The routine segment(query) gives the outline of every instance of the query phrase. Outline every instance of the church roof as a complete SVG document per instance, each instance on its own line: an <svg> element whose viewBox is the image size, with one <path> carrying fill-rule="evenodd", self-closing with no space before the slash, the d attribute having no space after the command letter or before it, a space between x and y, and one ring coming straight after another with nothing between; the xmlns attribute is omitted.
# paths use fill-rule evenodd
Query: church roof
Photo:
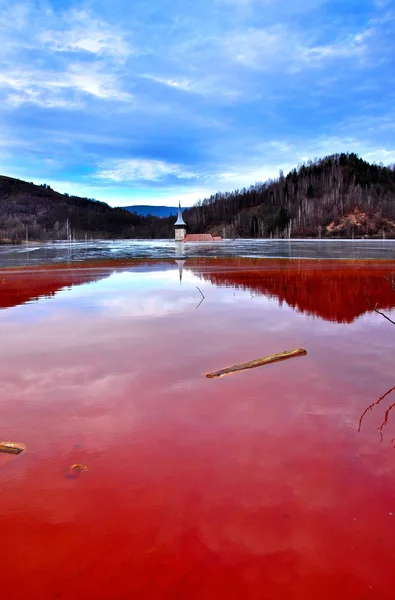
<svg viewBox="0 0 395 600"><path fill-rule="evenodd" d="M186 224L183 219L181 207L180 203L179 202L178 215L176 223L175 221L175 226L179 225L186 226Z"/></svg>

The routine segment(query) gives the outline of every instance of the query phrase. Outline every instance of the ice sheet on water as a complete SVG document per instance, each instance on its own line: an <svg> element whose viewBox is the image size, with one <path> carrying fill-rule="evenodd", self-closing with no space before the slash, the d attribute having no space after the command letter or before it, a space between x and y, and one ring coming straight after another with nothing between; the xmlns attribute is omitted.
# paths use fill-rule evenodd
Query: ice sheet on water
<svg viewBox="0 0 395 600"><path fill-rule="evenodd" d="M32 246L0 246L0 267L35 265L57 263L75 263L87 260L148 258L157 259L199 257L245 257L278 258L353 259L395 259L395 240L272 240L268 239L250 240L238 239L212 243L178 243L168 240L101 240L74 242L70 243L65 241Z"/></svg>

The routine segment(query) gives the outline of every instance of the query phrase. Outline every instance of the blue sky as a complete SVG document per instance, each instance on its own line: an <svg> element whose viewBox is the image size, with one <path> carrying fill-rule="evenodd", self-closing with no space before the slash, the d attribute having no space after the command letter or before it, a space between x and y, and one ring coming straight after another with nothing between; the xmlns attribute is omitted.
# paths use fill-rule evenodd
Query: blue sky
<svg viewBox="0 0 395 600"><path fill-rule="evenodd" d="M101 199L112 205L155 204L188 205L215 192L237 189L278 175L280 168L286 172L301 162L335 152L354 151L371 162L395 163L395 0L165 0L89 0L85 2L0 0L0 173L39 183L48 183L56 190Z"/></svg>

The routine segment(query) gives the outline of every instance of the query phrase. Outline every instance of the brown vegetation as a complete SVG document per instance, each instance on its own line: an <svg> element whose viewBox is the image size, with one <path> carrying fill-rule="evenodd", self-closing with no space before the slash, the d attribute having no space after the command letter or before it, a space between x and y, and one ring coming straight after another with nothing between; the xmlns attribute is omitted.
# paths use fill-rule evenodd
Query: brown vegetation
<svg viewBox="0 0 395 600"><path fill-rule="evenodd" d="M326 226L326 233L330 235L334 235L342 237L349 237L351 231L351 237L371 237L371 235L378 235L381 231L383 237L395 237L395 221L392 219L384 218L377 215L369 215L365 212L362 212L355 209L354 212L344 215Z"/></svg>

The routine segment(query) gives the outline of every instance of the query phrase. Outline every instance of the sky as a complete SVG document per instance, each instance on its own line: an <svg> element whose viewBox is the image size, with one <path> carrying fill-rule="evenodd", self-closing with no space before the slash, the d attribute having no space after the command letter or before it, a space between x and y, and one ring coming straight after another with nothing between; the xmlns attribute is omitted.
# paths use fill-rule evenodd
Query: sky
<svg viewBox="0 0 395 600"><path fill-rule="evenodd" d="M218 191L231 191L273 178L303 162L337 152L352 151L371 162L395 163L395 0L159 0L15 1L0 0L0 174L49 185L56 190L106 201L113 206L140 204L188 206Z"/></svg>

